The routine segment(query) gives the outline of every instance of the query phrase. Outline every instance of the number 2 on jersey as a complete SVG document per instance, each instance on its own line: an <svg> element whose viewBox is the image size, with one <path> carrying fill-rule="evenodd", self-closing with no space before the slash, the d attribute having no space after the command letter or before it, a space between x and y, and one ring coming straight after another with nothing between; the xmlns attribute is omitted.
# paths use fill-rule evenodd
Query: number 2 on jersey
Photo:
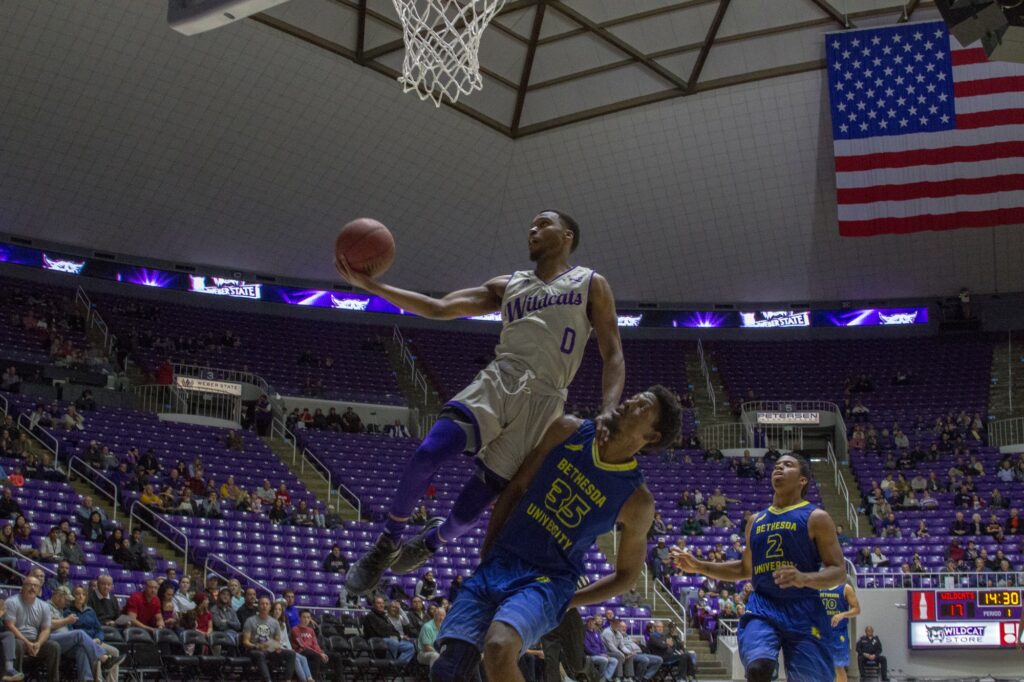
<svg viewBox="0 0 1024 682"><path fill-rule="evenodd" d="M771 534L766 539L768 547L765 554L765 558L780 558L784 557L784 552L782 548L782 538L781 534Z"/></svg>
<svg viewBox="0 0 1024 682"><path fill-rule="evenodd" d="M560 349L564 354L571 354L574 348L576 339L576 334L574 329L570 327L566 327L563 333Z"/></svg>

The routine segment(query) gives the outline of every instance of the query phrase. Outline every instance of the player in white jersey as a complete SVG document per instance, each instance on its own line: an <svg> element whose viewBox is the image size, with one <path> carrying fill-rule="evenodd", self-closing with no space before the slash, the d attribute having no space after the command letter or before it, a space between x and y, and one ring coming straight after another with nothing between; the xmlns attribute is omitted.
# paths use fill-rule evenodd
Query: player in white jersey
<svg viewBox="0 0 1024 682"><path fill-rule="evenodd" d="M519 468L525 455L532 451L550 423L562 413L568 387L580 365L590 333L595 331L603 363L601 412L597 419L600 440L608 437L603 422L617 406L624 386L625 369L613 295L606 279L588 268L568 264L569 256L579 243L580 226L564 212L545 210L534 218L529 229L529 254L535 269L493 278L480 287L456 291L439 299L386 285L351 270L345 262L339 261L338 270L347 281L401 308L431 319L451 319L501 312L503 325L495 359L477 375L473 382L446 404L439 418L408 463L392 500L384 530L372 548L349 568L346 590L362 595L374 589L387 567L396 573L408 573L423 564L440 546L470 531ZM415 538L402 544L401 536L418 501L440 465L462 452L476 454L477 472L465 484L447 518L434 518Z"/></svg>

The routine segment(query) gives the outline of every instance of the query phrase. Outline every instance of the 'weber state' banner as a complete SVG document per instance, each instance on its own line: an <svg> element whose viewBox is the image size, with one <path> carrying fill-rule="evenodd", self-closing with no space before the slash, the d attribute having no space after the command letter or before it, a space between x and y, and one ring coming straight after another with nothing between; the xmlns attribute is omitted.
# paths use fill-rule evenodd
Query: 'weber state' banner
<svg viewBox="0 0 1024 682"><path fill-rule="evenodd" d="M826 45L836 170L839 230L843 236L868 236L878 234L1024 224L1024 64L989 62L981 47L963 48L939 21L827 34Z"/></svg>

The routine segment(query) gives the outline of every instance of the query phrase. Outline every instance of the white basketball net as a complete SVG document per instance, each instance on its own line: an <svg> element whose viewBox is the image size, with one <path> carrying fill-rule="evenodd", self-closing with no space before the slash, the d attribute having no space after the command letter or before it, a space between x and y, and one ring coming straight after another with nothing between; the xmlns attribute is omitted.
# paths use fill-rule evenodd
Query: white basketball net
<svg viewBox="0 0 1024 682"><path fill-rule="evenodd" d="M399 79L404 92L415 91L422 100L431 99L438 108L445 99L454 104L462 94L469 94L483 87L479 69L479 52L481 36L485 28L504 4L506 0L392 0L404 27L405 56L403 63L403 74Z"/></svg>

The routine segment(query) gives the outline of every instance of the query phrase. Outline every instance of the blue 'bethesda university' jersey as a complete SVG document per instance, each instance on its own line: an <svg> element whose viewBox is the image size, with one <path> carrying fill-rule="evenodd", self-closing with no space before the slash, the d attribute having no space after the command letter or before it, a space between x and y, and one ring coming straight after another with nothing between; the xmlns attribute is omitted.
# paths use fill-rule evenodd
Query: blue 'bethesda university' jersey
<svg viewBox="0 0 1024 682"><path fill-rule="evenodd" d="M549 453L497 539L496 547L546 570L569 572L579 575L583 573L583 556L592 546L599 535L613 528L622 505L644 482L635 458L626 463L613 465L601 462L598 456L594 423L587 419L575 433Z"/></svg>
<svg viewBox="0 0 1024 682"><path fill-rule="evenodd" d="M845 612L849 609L849 605L845 595L845 590L846 584L844 583L836 587L829 589L820 590L820 597L823 605L830 619L837 614ZM833 629L835 636L841 638L841 641L845 642L849 627L849 622L845 619Z"/></svg>
<svg viewBox="0 0 1024 682"><path fill-rule="evenodd" d="M786 599L819 598L818 590L811 588L780 588L775 584L772 573L783 566L793 566L801 572L816 572L820 569L821 561L816 545L809 535L809 517L817 507L805 500L795 505L781 509L771 507L755 515L750 537L752 560L752 582L756 592L771 599Z"/></svg>

